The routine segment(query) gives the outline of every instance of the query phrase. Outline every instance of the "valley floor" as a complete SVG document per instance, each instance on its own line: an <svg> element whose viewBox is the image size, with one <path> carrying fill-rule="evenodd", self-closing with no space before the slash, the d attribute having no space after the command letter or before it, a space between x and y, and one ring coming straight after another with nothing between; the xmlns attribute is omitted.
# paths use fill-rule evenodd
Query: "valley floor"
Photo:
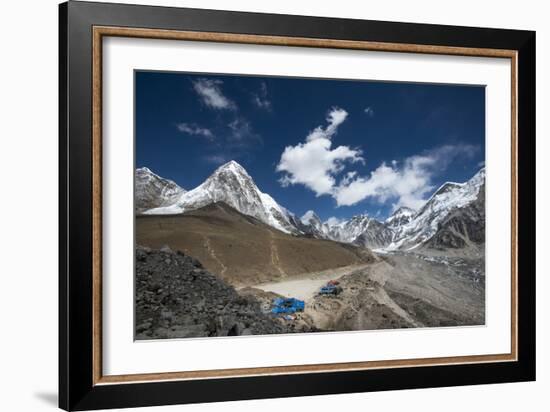
<svg viewBox="0 0 550 412"><path fill-rule="evenodd" d="M325 285L328 281L338 279L346 275L364 270L370 265L362 264L360 265L353 265L316 272L305 273L282 281L271 282L255 285L254 288L286 297L293 297L307 302L314 298L321 287Z"/></svg>
<svg viewBox="0 0 550 412"><path fill-rule="evenodd" d="M485 324L485 283L482 259L472 260L457 258L446 258L404 253L379 255L376 263L357 265L304 275L278 282L259 284L248 290L249 295L256 289L259 300L264 296L260 291L287 297L295 297L306 301L305 311L286 322L293 322L295 327L304 326L326 331L334 331L447 326L481 325ZM343 292L336 296L321 296L316 292L329 280L338 280Z"/></svg>

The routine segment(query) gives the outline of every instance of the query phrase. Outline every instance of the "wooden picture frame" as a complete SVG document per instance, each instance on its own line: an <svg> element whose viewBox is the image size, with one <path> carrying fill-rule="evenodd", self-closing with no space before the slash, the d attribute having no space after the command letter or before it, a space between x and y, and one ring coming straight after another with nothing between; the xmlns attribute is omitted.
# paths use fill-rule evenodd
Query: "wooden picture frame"
<svg viewBox="0 0 550 412"><path fill-rule="evenodd" d="M60 161L59 334L59 406L67 410L80 410L326 394L535 380L535 32L279 15L82 2L60 4L60 68L59 75L60 97ZM511 177L512 189L510 225L512 229L511 353L504 354L283 366L125 375L103 375L102 368L102 98L102 39L108 36L135 38L327 48L447 55L491 57L511 60L512 91L510 113L512 137Z"/></svg>

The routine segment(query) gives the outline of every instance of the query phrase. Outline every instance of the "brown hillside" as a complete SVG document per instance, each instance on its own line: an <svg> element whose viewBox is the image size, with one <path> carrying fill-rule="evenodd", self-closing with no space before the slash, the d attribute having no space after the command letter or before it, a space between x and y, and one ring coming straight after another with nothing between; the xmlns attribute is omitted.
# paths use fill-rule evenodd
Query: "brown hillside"
<svg viewBox="0 0 550 412"><path fill-rule="evenodd" d="M263 282L290 277L300 274L373 261L373 256L368 249L338 242L289 235L279 231L251 217L242 214L224 203L214 203L203 208L178 215L168 215L158 216L142 215L136 217L136 243L140 245L158 249L165 245L175 250L179 250L198 259L210 271L218 275L236 286L254 285Z"/></svg>

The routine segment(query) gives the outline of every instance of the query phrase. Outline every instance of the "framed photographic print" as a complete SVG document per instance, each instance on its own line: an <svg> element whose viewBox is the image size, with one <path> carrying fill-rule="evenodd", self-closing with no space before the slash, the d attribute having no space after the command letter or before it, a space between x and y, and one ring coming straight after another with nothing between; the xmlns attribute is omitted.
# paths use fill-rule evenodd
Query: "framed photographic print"
<svg viewBox="0 0 550 412"><path fill-rule="evenodd" d="M60 408L79 410L535 380L535 32L70 1L60 6Z"/></svg>

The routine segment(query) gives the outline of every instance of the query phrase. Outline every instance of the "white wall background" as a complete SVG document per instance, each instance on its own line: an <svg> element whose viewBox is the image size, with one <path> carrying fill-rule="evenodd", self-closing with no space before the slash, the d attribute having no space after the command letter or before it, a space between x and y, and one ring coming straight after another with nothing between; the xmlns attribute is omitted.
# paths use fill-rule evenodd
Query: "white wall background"
<svg viewBox="0 0 550 412"><path fill-rule="evenodd" d="M0 409L7 411L42 411L56 409L57 393L57 0L28 0L23 2L3 2L0 6L0 114L0 331ZM550 176L549 147L550 123L546 114L550 108L550 82L546 74L550 73L550 30L545 2L538 0L513 1L509 0L443 2L436 0L395 0L390 2L314 1L279 0L270 2L247 0L178 0L152 1L142 3L220 9L459 25L529 29L537 31L537 162L538 185L537 272L538 382L529 383L313 397L152 408L142 410L191 411L228 411L333 410L358 411L369 410L446 411L483 410L514 411L527 408L532 411L547 410L548 402L545 390L550 387L550 358L548 352L550 334L549 266L543 257L550 244L544 233L550 232L549 219L543 219L545 206L550 199L545 176Z"/></svg>

